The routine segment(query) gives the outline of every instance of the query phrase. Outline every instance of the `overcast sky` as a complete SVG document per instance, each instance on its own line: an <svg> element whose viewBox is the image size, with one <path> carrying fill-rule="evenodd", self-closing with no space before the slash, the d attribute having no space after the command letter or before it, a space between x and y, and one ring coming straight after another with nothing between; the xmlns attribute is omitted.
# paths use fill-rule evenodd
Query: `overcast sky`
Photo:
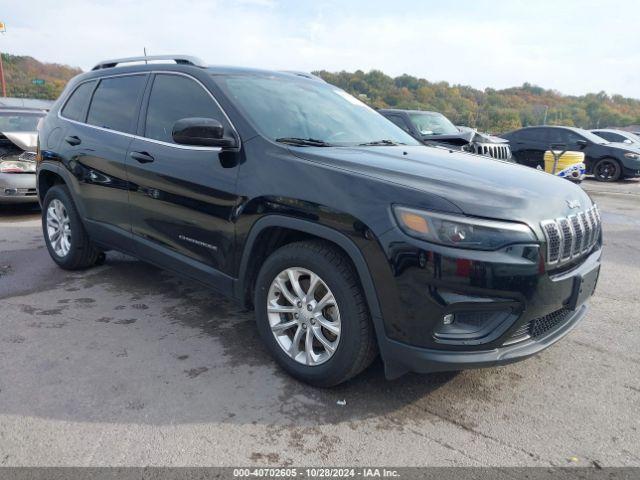
<svg viewBox="0 0 640 480"><path fill-rule="evenodd" d="M640 0L604 1L580 0L530 1L340 0L158 0L71 1L0 0L0 20L6 23L7 31L0 39L0 51L32 56L42 61L62 63L89 69L99 60L142 54L144 46L150 54L173 53L193 54L212 64L248 66L273 69L349 71L379 69L393 76L405 73L435 81L440 80L482 88L503 88L529 82L569 94L604 91L640 98Z"/></svg>

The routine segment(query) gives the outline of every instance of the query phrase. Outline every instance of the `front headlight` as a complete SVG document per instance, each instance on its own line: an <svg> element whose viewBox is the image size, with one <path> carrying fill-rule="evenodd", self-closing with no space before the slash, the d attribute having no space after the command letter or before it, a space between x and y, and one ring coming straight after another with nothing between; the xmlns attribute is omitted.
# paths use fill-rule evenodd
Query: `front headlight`
<svg viewBox="0 0 640 480"><path fill-rule="evenodd" d="M418 210L399 206L394 206L393 211L396 219L400 227L407 235L435 243L455 247L482 250L495 250L514 243L531 243L537 241L535 234L527 225L513 222L505 222Z"/></svg>
<svg viewBox="0 0 640 480"><path fill-rule="evenodd" d="M635 153L631 152L628 152L624 154L625 158L632 159L640 159L640 154Z"/></svg>
<svg viewBox="0 0 640 480"><path fill-rule="evenodd" d="M35 173L36 169L36 163L31 161L11 160L0 160L0 173Z"/></svg>

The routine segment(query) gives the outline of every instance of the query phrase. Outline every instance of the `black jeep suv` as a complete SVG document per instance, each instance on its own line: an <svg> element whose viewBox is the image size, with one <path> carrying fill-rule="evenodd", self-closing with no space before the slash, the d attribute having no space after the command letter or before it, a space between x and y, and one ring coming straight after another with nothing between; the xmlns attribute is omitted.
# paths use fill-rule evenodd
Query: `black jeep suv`
<svg viewBox="0 0 640 480"><path fill-rule="evenodd" d="M46 118L40 131L38 158L38 193L43 208L42 227L51 258L64 269L86 268L103 260L105 250L115 249L201 281L255 309L258 331L276 361L293 376L318 386L335 385L361 372L379 352L389 379L409 371L430 372L505 364L529 357L559 340L583 318L598 277L601 253L600 214L586 193L567 181L518 165L484 160L475 155L424 146L382 116L343 91L308 74L207 66L195 58L174 56L175 63L140 64L139 60L168 60L153 57L107 61L72 80Z"/></svg>

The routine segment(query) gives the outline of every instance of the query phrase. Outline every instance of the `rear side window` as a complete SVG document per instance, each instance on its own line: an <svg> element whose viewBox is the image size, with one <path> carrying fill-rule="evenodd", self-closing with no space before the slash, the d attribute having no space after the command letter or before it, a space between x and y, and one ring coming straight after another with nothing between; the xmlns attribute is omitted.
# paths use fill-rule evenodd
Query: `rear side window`
<svg viewBox="0 0 640 480"><path fill-rule="evenodd" d="M137 118L137 109L138 101L145 84L146 76L142 75L108 78L101 80L93 96L89 110L87 121L89 124L122 132L131 133L134 129L135 122Z"/></svg>
<svg viewBox="0 0 640 480"><path fill-rule="evenodd" d="M624 142L625 138L621 135L610 132L593 132L597 135L601 137L610 142Z"/></svg>
<svg viewBox="0 0 640 480"><path fill-rule="evenodd" d="M153 83L148 106L145 127L145 137L166 142L173 143L172 134L173 125L180 119L191 117L200 117L216 119L224 124L224 115L216 103L204 88L189 78L177 75L157 74Z"/></svg>
<svg viewBox="0 0 640 480"><path fill-rule="evenodd" d="M71 95L62 110L62 115L67 119L84 122L84 117L91 93L97 81L90 81L79 85Z"/></svg>

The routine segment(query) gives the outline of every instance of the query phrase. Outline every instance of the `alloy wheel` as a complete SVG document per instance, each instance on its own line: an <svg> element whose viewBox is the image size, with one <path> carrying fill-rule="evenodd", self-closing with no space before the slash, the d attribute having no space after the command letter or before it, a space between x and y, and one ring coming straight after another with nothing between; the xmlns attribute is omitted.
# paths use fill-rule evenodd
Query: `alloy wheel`
<svg viewBox="0 0 640 480"><path fill-rule="evenodd" d="M64 257L69 253L71 246L71 231L70 220L66 209L63 203L57 199L53 199L49 204L46 215L46 223L48 240L55 253L60 257Z"/></svg>
<svg viewBox="0 0 640 480"><path fill-rule="evenodd" d="M316 366L324 363L332 357L336 350L340 341L341 327L340 315L336 299L326 283L316 274L310 270L298 267L292 267L282 271L272 281L267 298L267 313L271 330L278 344L287 355L298 363L309 366Z"/></svg>
<svg viewBox="0 0 640 480"><path fill-rule="evenodd" d="M603 161L598 164L597 173L598 177L604 180L608 180L612 178L616 174L617 170L617 166L613 162L609 161Z"/></svg>

